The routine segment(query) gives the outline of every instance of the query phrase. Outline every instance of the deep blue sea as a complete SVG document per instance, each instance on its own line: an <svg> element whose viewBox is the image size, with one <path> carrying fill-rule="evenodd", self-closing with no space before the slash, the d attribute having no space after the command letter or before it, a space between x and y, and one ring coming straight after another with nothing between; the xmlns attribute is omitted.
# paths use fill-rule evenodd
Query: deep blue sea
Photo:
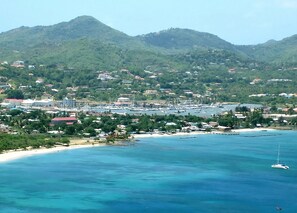
<svg viewBox="0 0 297 213"><path fill-rule="evenodd" d="M8 213L13 212L100 212L125 213L164 212L222 213L271 213L276 212L297 213L297 132L289 131L264 131L262 132L242 133L238 135L199 135L152 138L145 138L130 146L118 146L98 147L78 149L43 155L34 156L0 164L0 212ZM280 159L290 166L289 170L272 169L270 165L276 162L278 144L280 144Z"/></svg>

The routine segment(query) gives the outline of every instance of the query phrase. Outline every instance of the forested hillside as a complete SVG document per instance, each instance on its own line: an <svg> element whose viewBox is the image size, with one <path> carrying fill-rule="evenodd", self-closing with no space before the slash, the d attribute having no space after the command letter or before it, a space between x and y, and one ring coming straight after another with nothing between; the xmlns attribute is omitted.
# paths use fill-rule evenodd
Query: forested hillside
<svg viewBox="0 0 297 213"><path fill-rule="evenodd" d="M132 50L143 55L150 52L151 60L156 60L160 55L185 53L191 51L204 51L209 49L218 50L224 50L235 54L242 58L249 58L258 61L280 64L294 65L296 61L297 51L297 39L296 35L281 41L268 42L264 44L249 46L237 46L225 41L217 36L209 33L198 32L190 29L180 29L176 28L134 37L125 34L112 28L89 16L80 16L68 22L64 22L50 26L22 27L6 32L0 34L0 61L7 61L11 63L15 60L23 60L29 63L56 64L62 63L66 66L95 68L96 66L113 67L115 63L121 63L125 58L128 50ZM127 57L135 57L129 51ZM137 59L142 61L142 56ZM114 60L106 60L107 57ZM156 53L159 56L155 57Z"/></svg>
<svg viewBox="0 0 297 213"><path fill-rule="evenodd" d="M171 28L173 29L165 30L160 32L147 34L140 36L137 37L147 44L156 47L162 48L167 51L173 53L177 53L183 51L188 51L194 49L202 50L209 49L222 49L232 51L237 51L235 46L228 42L221 39L217 36L213 35L209 33L198 32L193 30L187 29Z"/></svg>
<svg viewBox="0 0 297 213"><path fill-rule="evenodd" d="M79 98L85 98L102 101L115 100L122 95L132 96L137 100L149 100L153 99L172 100L202 97L197 99L207 102L218 101L253 101L258 102L275 100L279 93L293 94L297 93L294 86L297 80L294 70L296 69L297 43L296 35L279 41L270 41L264 44L252 46L237 46L225 41L214 35L187 29L171 29L145 35L133 37L113 29L93 18L88 16L82 16L69 21L50 26L22 27L0 34L0 42L1 82L3 86L10 85L13 90L21 88L25 98L41 97L44 92L56 98L61 98L68 96ZM259 93L263 93L265 98L260 99L256 96L250 96ZM15 60L22 66L14 66Z"/></svg>
<svg viewBox="0 0 297 213"><path fill-rule="evenodd" d="M297 35L296 35L289 37L282 40L281 41L277 41L271 40L263 44L256 45L252 46L240 46L237 48L244 52L250 57L257 60L262 61L268 62L279 65L286 66L297 66Z"/></svg>

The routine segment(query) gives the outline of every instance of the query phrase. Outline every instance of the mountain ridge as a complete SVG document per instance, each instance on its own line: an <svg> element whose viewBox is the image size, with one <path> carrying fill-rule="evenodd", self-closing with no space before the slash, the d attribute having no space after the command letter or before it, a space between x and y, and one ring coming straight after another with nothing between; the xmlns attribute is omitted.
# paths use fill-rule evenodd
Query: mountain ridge
<svg viewBox="0 0 297 213"><path fill-rule="evenodd" d="M217 36L210 33L200 32L190 29L172 28L158 32L135 36L131 36L110 27L90 16L80 16L67 22L63 22L49 26L21 27L0 34L0 61L21 59L28 60L43 58L47 59L46 55L50 55L50 63L54 63L61 60L51 51L67 47L64 51L66 55L70 55L73 50L78 51L84 48L73 48L77 45L82 45L81 40L86 40L86 48L90 48L92 43L98 45L98 49L103 46L112 46L116 49L129 50L135 50L145 52L150 52L156 54L180 54L192 51L212 49L225 50L254 60L278 64L283 63L296 64L297 48L297 34L279 41L267 41L266 43L255 45L236 45L224 40ZM86 49L85 54L95 54L93 50L88 52ZM114 55L112 47L110 52L105 54ZM79 56L79 53L72 53ZM46 54L41 57L41 53ZM98 51L102 54L105 53Z"/></svg>

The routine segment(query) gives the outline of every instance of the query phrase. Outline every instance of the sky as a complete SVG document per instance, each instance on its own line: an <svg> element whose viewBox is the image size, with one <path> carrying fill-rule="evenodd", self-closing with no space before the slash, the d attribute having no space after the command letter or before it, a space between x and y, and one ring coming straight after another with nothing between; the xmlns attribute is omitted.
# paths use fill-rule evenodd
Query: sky
<svg viewBox="0 0 297 213"><path fill-rule="evenodd" d="M64 21L68 21L82 15L87 15L92 16L105 24L125 33L132 36L146 34L152 32L156 32L171 28L187 28L202 32L212 33L229 42L242 45L263 43L271 39L278 40L297 34L297 0L0 0L1 9L0 16L0 32L4 32L22 26L53 25Z"/></svg>

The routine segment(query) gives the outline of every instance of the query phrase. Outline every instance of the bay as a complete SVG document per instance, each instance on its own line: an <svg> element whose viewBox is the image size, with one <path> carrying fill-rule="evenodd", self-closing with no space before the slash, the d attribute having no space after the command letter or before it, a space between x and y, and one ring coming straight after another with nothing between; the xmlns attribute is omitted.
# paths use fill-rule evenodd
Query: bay
<svg viewBox="0 0 297 213"><path fill-rule="evenodd" d="M213 134L147 138L143 138L138 142L130 146L99 147L71 150L43 155L38 155L0 164L0 212L145 212L202 212L209 213L226 212L230 213L241 212L274 212L279 211L297 213L297 132L291 131L242 132L238 135L217 135ZM281 160L290 166L289 170L272 169L270 165L276 162L278 144L281 145Z"/></svg>

